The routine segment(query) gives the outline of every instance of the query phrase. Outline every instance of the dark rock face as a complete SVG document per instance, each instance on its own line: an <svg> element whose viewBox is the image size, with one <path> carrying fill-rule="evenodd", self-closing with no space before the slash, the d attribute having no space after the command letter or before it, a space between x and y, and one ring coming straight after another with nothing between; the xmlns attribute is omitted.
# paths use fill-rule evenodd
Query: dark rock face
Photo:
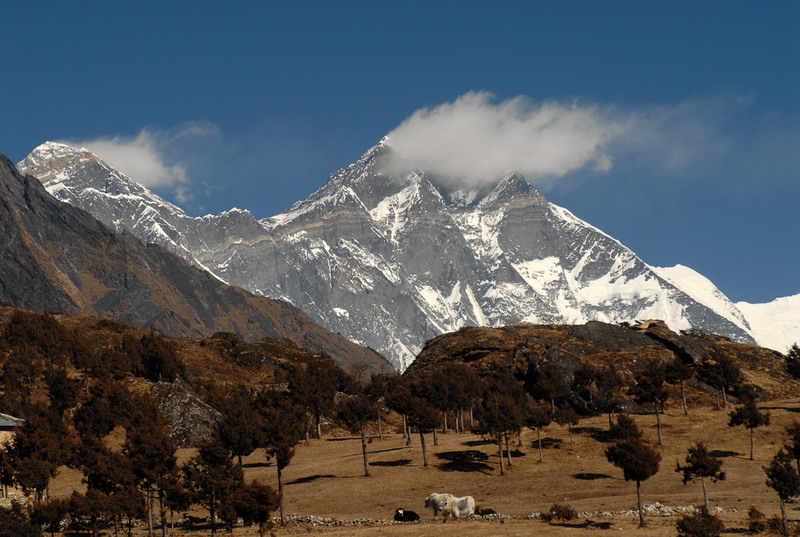
<svg viewBox="0 0 800 537"><path fill-rule="evenodd" d="M0 299L10 305L35 311L48 311L111 318L166 334L188 337L207 336L219 331L235 332L248 339L285 337L312 350L331 354L340 365L378 371L390 367L378 354L321 328L298 309L286 303L255 296L239 288L229 286L156 245L145 246L131 234L113 232L85 211L54 199L36 178L20 175L9 160L0 155Z"/></svg>
<svg viewBox="0 0 800 537"><path fill-rule="evenodd" d="M170 435L178 447L193 447L212 439L219 421L224 418L220 413L200 400L187 385L178 379L175 383L160 382L153 385L152 392L169 427Z"/></svg>

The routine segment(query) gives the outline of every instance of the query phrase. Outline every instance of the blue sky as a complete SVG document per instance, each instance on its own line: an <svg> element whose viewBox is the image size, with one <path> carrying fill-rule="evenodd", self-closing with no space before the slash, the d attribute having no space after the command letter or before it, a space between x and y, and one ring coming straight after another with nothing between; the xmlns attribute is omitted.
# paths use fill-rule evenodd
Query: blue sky
<svg viewBox="0 0 800 537"><path fill-rule="evenodd" d="M140 180L195 215L236 207L250 209L258 218L273 215L321 187L329 174L350 163L421 108L431 109L481 91L483 111L493 115L515 101L525 116L549 107L586 112L605 134L591 141L596 158L544 174L537 183L548 198L620 240L653 266L688 265L711 279L734 301L762 302L800 292L800 2L675 1L429 2L404 1L234 2L20 2L0 0L0 44L4 72L0 95L0 152L17 162L43 140L102 141L120 151L135 148L143 155Z"/></svg>

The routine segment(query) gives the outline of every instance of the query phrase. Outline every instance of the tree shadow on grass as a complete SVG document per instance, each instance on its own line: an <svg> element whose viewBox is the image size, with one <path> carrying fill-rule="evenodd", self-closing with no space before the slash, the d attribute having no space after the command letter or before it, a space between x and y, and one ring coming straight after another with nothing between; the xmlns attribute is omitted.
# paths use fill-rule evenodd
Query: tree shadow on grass
<svg viewBox="0 0 800 537"><path fill-rule="evenodd" d="M373 454L374 453L384 453L388 452L397 451L407 450L410 446L403 446L401 447L390 448L384 449L379 449L369 450L369 453Z"/></svg>
<svg viewBox="0 0 800 537"><path fill-rule="evenodd" d="M332 474L318 474L314 475L300 478L287 482L287 485L300 484L312 482L320 479L331 478L337 477Z"/></svg>
<svg viewBox="0 0 800 537"><path fill-rule="evenodd" d="M595 522L591 520L587 520L583 522L550 522L548 525L568 528L585 529L593 528L594 529L608 530L612 528L612 522Z"/></svg>
<svg viewBox="0 0 800 537"><path fill-rule="evenodd" d="M548 449L552 448L556 449L560 449L563 442L561 439L554 438L550 437L546 437L541 439L541 444L543 449ZM539 445L537 440L532 440L530 447L538 450L538 445Z"/></svg>
<svg viewBox="0 0 800 537"><path fill-rule="evenodd" d="M248 463L243 463L242 467L247 468L266 468L271 466L271 462L250 462Z"/></svg>
<svg viewBox="0 0 800 537"><path fill-rule="evenodd" d="M496 443L490 440L469 440L471 441L466 441L462 443L463 445L471 447L476 447L488 445L493 445Z"/></svg>
<svg viewBox="0 0 800 537"><path fill-rule="evenodd" d="M613 433L606 429L602 429L597 427L573 427L573 433L578 434L586 434L598 442L607 443L616 441L617 439Z"/></svg>
<svg viewBox="0 0 800 537"><path fill-rule="evenodd" d="M491 473L492 467L482 461L488 460L489 456L482 452L477 450L465 450L463 451L452 451L437 453L436 456L446 462L440 464L436 467L444 471L472 472Z"/></svg>
<svg viewBox="0 0 800 537"><path fill-rule="evenodd" d="M570 476L576 479L583 480L610 479L612 477L606 474L596 473L577 473Z"/></svg>
<svg viewBox="0 0 800 537"><path fill-rule="evenodd" d="M397 459L399 460L387 461L378 461L370 462L370 466L387 467L391 467L406 466L411 463L411 459Z"/></svg>
<svg viewBox="0 0 800 537"><path fill-rule="evenodd" d="M743 455L740 453L735 451L719 450L714 450L709 453L712 457L724 458L727 457L737 457Z"/></svg>

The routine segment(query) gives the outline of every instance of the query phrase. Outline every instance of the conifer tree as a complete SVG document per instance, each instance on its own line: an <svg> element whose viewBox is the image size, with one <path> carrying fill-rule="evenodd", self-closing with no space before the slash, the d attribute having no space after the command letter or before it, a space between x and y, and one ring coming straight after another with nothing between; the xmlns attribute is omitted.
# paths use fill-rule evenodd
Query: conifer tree
<svg viewBox="0 0 800 537"><path fill-rule="evenodd" d="M786 427L786 431L789 437L789 441L785 447L791 456L796 460L798 473L800 473L800 423L796 419L793 423Z"/></svg>
<svg viewBox="0 0 800 537"><path fill-rule="evenodd" d="M197 454L188 461L183 468L187 487L193 497L193 501L201 505L208 510L211 520L212 527L211 532L212 537L216 535L217 519L221 509L235 492L243 483L243 471L233 460L229 451L217 440L213 440L200 446Z"/></svg>
<svg viewBox="0 0 800 537"><path fill-rule="evenodd" d="M429 466L429 462L425 434L435 429L440 423L439 418L439 414L425 399L418 397L412 395L407 401L407 419L409 427L416 428L419 435L424 467Z"/></svg>
<svg viewBox="0 0 800 537"><path fill-rule="evenodd" d="M242 519L245 525L249 525L253 523L257 523L259 527L259 537L264 537L266 528L271 520L271 514L279 505L279 499L277 494L272 487L253 481L239 488L233 495L231 499L232 506L235 514Z"/></svg>
<svg viewBox="0 0 800 537"><path fill-rule="evenodd" d="M264 429L261 438L268 458L274 458L276 463L281 524L285 524L285 499L282 475L283 471L289 464L294 455L296 446L301 440L303 432L302 427L304 409L284 394L267 392L261 395L258 403Z"/></svg>
<svg viewBox="0 0 800 537"><path fill-rule="evenodd" d="M342 400L338 406L337 415L337 420L352 432L360 435L364 470L364 476L369 477L371 473L370 470L366 438L366 430L369 423L378 419L378 414L375 402L367 395L363 393L362 394L352 395Z"/></svg>
<svg viewBox="0 0 800 537"><path fill-rule="evenodd" d="M10 446L6 446L4 459L12 470L14 483L22 489L25 494L32 495L36 501L41 501L51 479L56 475L58 468L65 459L68 445L66 432L62 422L45 408L33 406L26 416L25 422L16 430Z"/></svg>
<svg viewBox="0 0 800 537"><path fill-rule="evenodd" d="M42 526L44 530L49 531L52 537L55 537L55 533L60 530L60 525L66 518L68 511L68 501L64 498L52 498L46 501L34 504L31 510L31 522Z"/></svg>
<svg viewBox="0 0 800 537"><path fill-rule="evenodd" d="M534 399L547 401L551 407L551 414L554 414L556 410L556 403L569 394L570 388L566 380L564 372L552 364L547 362L539 363L529 368L524 380L525 389Z"/></svg>
<svg viewBox="0 0 800 537"><path fill-rule="evenodd" d="M786 514L785 503L788 499L800 495L800 476L792 463L792 457L783 447L775 456L764 470L767 476L766 484L777 492L779 497L782 521L782 531L784 535L788 535L788 527Z"/></svg>
<svg viewBox="0 0 800 537"><path fill-rule="evenodd" d="M388 407L398 413L403 417L403 433L406 438L406 445L410 445L411 439L408 422L408 416L413 407L414 398L406 380L402 377L392 386L391 386L385 397L385 401Z"/></svg>
<svg viewBox="0 0 800 537"><path fill-rule="evenodd" d="M166 537L167 492L178 478L178 470L175 445L170 437L168 428L152 399L140 398L137 406L148 409L134 423L127 428L127 438L123 448L123 452L132 465L136 483L146 495L148 511L148 527L152 529L152 519L153 501L157 499L162 531L162 537Z"/></svg>
<svg viewBox="0 0 800 537"><path fill-rule="evenodd" d="M257 409L253 398L243 385L230 390L226 397L216 403L215 407L223 416L217 427L219 436L224 445L237 459L239 465L241 466L243 457L249 455L262 443L261 436L264 426L260 423L261 417Z"/></svg>
<svg viewBox="0 0 800 537"><path fill-rule="evenodd" d="M616 443L606 449L605 453L608 461L622 470L625 481L635 481L636 485L640 527L644 527L645 523L641 497L641 482L647 480L658 472L661 456L656 450L648 445L640 438L631 436Z"/></svg>
<svg viewBox="0 0 800 537"><path fill-rule="evenodd" d="M42 535L41 526L31 521L23 510L20 504L15 502L8 509L0 505L0 537L39 537Z"/></svg>
<svg viewBox="0 0 800 537"><path fill-rule="evenodd" d="M321 418L334 410L334 399L337 388L337 382L339 375L331 359L323 360L314 360L307 364L296 366L289 377L289 392L297 403L305 409L308 414L314 421L316 438L321 438Z"/></svg>
<svg viewBox="0 0 800 537"><path fill-rule="evenodd" d="M625 414L621 414L617 416L616 423L613 424L610 432L610 436L619 440L634 439L643 439L643 433L636 424L633 418Z"/></svg>
<svg viewBox="0 0 800 537"><path fill-rule="evenodd" d="M769 425L770 421L770 414L767 412L762 412L758 410L756 403L754 399L748 399L744 404L738 407L729 414L730 418L728 425L731 427L741 425L750 430L750 460L754 460L755 448L755 430L759 427Z"/></svg>
<svg viewBox="0 0 800 537"><path fill-rule="evenodd" d="M684 415L688 415L688 406L685 391L685 382L691 379L695 374L695 370L692 365L683 361L680 357L677 357L666 366L666 381L671 384L678 384L679 388Z"/></svg>
<svg viewBox="0 0 800 537"><path fill-rule="evenodd" d="M383 438L383 421L382 417L386 408L387 404L386 398L392 389L393 385L398 381L399 374L382 373L372 375L369 382L366 387L365 393L372 399L375 405L377 413L378 435L381 441Z"/></svg>
<svg viewBox="0 0 800 537"><path fill-rule="evenodd" d="M722 460L711 455L703 443L699 443L689 448L688 453L685 459L686 465L676 464L676 472L683 474L683 483L685 484L698 478L700 479L702 486L705 510L708 510L708 497L706 485L706 478L714 482L725 480L726 476L725 472L721 469L723 464Z"/></svg>
<svg viewBox="0 0 800 537"><path fill-rule="evenodd" d="M659 361L651 360L646 362L634 376L634 384L631 388L630 393L638 404L652 404L657 422L657 433L658 445L662 444L661 416L660 409L668 398L669 393L665 386L666 375L666 371L663 365Z"/></svg>
<svg viewBox="0 0 800 537"><path fill-rule="evenodd" d="M733 359L721 350L715 349L699 362L697 369L699 379L717 389L721 395L723 406L727 406L727 396L728 390L742 382L743 377L740 369Z"/></svg>
<svg viewBox="0 0 800 537"><path fill-rule="evenodd" d="M80 381L76 379L71 379L67 373L66 369L55 366L52 366L45 371L44 379L47 386L50 403L50 407L59 417L63 416L66 410L75 406L78 400L78 396L80 392Z"/></svg>
<svg viewBox="0 0 800 537"><path fill-rule="evenodd" d="M562 426L567 425L570 444L570 448L574 450L573 431L572 432L573 427L579 423L580 417L575 410L568 406L566 407L557 409L554 418L557 423Z"/></svg>
<svg viewBox="0 0 800 537"><path fill-rule="evenodd" d="M109 510L110 504L108 495L94 488L90 488L84 493L73 492L69 499L69 506L68 511L71 520L88 527L93 537L100 537L101 528L106 525L111 517Z"/></svg>
<svg viewBox="0 0 800 537"><path fill-rule="evenodd" d="M787 372L795 379L800 379L800 347L797 343L793 343L789 348L785 356L785 367Z"/></svg>
<svg viewBox="0 0 800 537"><path fill-rule="evenodd" d="M622 374L611 366L600 366L590 363L582 363L574 372L574 382L576 390L584 396L587 409L593 412L599 412L606 413L608 417L609 429L613 427L613 416L620 408L623 402L622 391L626 384Z"/></svg>
<svg viewBox="0 0 800 537"><path fill-rule="evenodd" d="M536 431L537 437L539 457L539 462L543 462L543 455L541 435L542 429L551 423L553 419L550 404L543 404L539 403L530 405L524 418L526 426Z"/></svg>
<svg viewBox="0 0 800 537"><path fill-rule="evenodd" d="M485 394L476 408L475 414L478 422L475 432L488 436L497 444L498 451L500 476L505 475L505 469L503 455L503 441L506 436L518 430L524 423L523 413L517 401L506 391L500 386L492 386Z"/></svg>

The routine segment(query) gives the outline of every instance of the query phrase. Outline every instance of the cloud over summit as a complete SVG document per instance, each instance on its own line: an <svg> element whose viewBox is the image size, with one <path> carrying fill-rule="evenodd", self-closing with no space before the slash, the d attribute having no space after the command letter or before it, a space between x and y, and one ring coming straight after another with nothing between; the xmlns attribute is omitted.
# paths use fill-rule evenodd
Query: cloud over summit
<svg viewBox="0 0 800 537"><path fill-rule="evenodd" d="M412 170L426 171L444 188L478 188L494 183L511 170L521 173L531 184L544 189L553 187L566 176L608 174L614 167L648 180L673 179L692 175L692 171L710 167L726 158L731 146L730 134L726 134L725 124L747 107L750 99L733 94L660 105L626 107L576 102L536 101L524 96L498 102L489 92L470 92L450 102L416 111L386 136L393 151L381 163L384 173L402 174Z"/></svg>
<svg viewBox="0 0 800 537"><path fill-rule="evenodd" d="M144 128L135 136L100 137L95 139L78 141L64 141L70 145L84 147L97 155L113 167L124 173L137 182L146 187L172 190L179 202L187 202L191 197L189 186L190 181L186 164L180 162L178 156L185 145L190 144L200 138L216 135L219 131L214 125L205 123L189 123L169 131L163 131Z"/></svg>
<svg viewBox="0 0 800 537"><path fill-rule="evenodd" d="M475 186L495 181L510 169L518 171L534 184L545 186L557 179L577 170L608 171L612 166L612 157L606 148L607 144L627 128L625 122L597 106L551 102L536 103L524 96L498 102L488 92L470 92L449 103L416 111L387 136L393 152L383 165L386 172L401 173L410 169L420 169L435 175L448 187Z"/></svg>

